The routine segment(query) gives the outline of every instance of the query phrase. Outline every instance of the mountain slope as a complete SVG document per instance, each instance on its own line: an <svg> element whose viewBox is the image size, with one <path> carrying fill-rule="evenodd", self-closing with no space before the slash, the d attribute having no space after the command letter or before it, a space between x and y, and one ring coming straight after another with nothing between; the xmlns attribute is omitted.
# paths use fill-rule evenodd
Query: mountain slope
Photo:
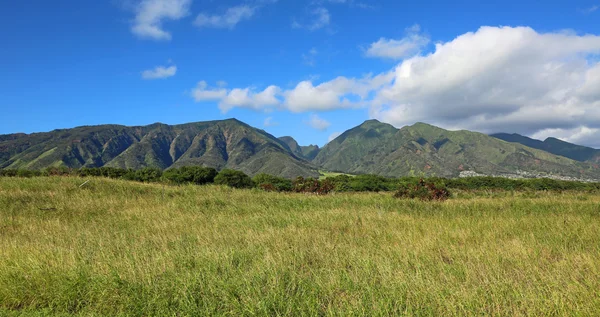
<svg viewBox="0 0 600 317"><path fill-rule="evenodd" d="M45 133L4 135L0 137L0 168L16 168L39 169L52 166L81 167L94 167L107 166L136 169L146 167L166 168L190 165L200 165L214 167L218 169L229 168L241 170L251 175L263 172L286 177L307 176L318 176L317 172L310 163L290 151L288 146L270 134L234 119L229 120L201 122L178 125L167 125L158 123L146 126L130 127L115 125L87 126L53 131Z"/></svg>
<svg viewBox="0 0 600 317"><path fill-rule="evenodd" d="M537 140L517 134L497 133L490 136L509 142L519 143L527 146L545 151L554 154L566 157L581 162L587 162L600 163L600 150L584 146L574 144L550 137L543 141Z"/></svg>
<svg viewBox="0 0 600 317"><path fill-rule="evenodd" d="M296 155L305 159L310 160L314 159L320 150L319 146L315 145L304 146L300 146L294 138L290 136L284 136L278 138L283 142L289 147L290 151Z"/></svg>
<svg viewBox="0 0 600 317"><path fill-rule="evenodd" d="M351 173L372 173L387 176L418 175L422 174L449 177L456 177L463 171L471 171L488 175L499 175L518 174L524 171L540 176L551 175L580 178L589 178L600 179L600 171L596 166L579 162L519 144L506 142L480 133L465 131L449 131L423 123L419 123L399 129L375 120L370 120L347 131L326 145L312 162L327 170Z"/></svg>

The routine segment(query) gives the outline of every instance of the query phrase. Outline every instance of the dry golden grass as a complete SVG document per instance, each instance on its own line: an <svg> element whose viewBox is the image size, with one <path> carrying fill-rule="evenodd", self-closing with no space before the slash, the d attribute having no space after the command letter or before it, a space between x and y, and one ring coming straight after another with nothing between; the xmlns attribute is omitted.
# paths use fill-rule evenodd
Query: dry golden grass
<svg viewBox="0 0 600 317"><path fill-rule="evenodd" d="M393 199L390 194L339 194L328 196L271 193L212 186L165 187L157 185L95 178L80 189L81 178L62 178L0 179L0 316L53 316L57 315L108 316L294 315L382 316L387 315L432 316L474 315L505 316L536 315L600 316L600 196L581 193L496 193L472 195L465 192L442 204Z"/></svg>

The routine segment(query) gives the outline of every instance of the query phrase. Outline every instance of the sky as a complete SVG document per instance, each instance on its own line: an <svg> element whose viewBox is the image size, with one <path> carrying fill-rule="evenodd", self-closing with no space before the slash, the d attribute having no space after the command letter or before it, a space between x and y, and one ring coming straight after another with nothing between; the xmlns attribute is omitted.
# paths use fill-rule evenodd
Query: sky
<svg viewBox="0 0 600 317"><path fill-rule="evenodd" d="M423 1L341 0L21 0L0 2L0 134L42 132L60 128L102 124L144 125L159 122L170 124L236 118L276 136L291 135L302 145L315 144L322 146L342 132L372 118L400 127L422 121L452 130L465 129L487 133L510 132L542 139L551 136L600 149L600 0L554 1L505 0L501 2L430 0Z"/></svg>

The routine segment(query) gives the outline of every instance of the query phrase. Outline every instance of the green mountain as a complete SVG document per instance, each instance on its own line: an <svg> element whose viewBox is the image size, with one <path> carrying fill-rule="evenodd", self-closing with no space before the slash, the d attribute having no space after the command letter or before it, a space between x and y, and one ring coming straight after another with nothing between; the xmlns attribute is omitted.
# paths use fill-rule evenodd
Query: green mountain
<svg viewBox="0 0 600 317"><path fill-rule="evenodd" d="M518 143L534 148L582 162L587 162L600 163L600 150L592 148L574 144L550 137L543 141L538 140L517 134L498 133L490 135L496 138L509 142Z"/></svg>
<svg viewBox="0 0 600 317"><path fill-rule="evenodd" d="M289 147L290 151L296 155L305 159L310 160L314 159L320 150L319 145L300 146L294 138L290 136L284 136L278 138L283 142Z"/></svg>
<svg viewBox="0 0 600 317"><path fill-rule="evenodd" d="M449 131L423 123L419 123L399 129L376 120L369 120L358 126L345 132L322 148L312 162L326 170L357 174L370 173L393 177L405 175L432 175L446 177L452 177L471 172L488 175L503 175L554 176L593 179L600 179L600 169L595 165L579 162L520 144L507 142L484 134L467 131Z"/></svg>
<svg viewBox="0 0 600 317"><path fill-rule="evenodd" d="M151 125L131 127L116 125L86 126L43 133L0 135L0 168L15 168L38 169L63 166L72 168L105 166L136 169L146 167L170 168L191 165L211 166L218 169L229 168L240 170L250 175L265 173L291 178L297 176L318 177L317 167L329 171L355 174L370 173L386 176L427 175L450 177L479 174L503 176L543 176L585 179L600 179L600 171L595 150L552 139L543 142L516 135L499 135L503 139L469 131L448 131L422 122L399 129L373 119L345 132L322 148L315 146L301 146L291 137L276 138L265 132L234 119L173 125L157 123ZM577 161L564 156L570 156L581 161Z"/></svg>
<svg viewBox="0 0 600 317"><path fill-rule="evenodd" d="M146 167L168 168L190 165L199 165L213 167L218 169L229 168L240 170L248 174L267 173L286 177L307 176L318 176L316 169L299 155L293 154L285 143L265 132L234 119L230 120L202 122L177 125L169 125L158 123L146 126L131 127L116 125L86 126L43 133L1 135L0 140L0 168L15 168L38 169L62 166L75 168L105 166L136 169Z"/></svg>

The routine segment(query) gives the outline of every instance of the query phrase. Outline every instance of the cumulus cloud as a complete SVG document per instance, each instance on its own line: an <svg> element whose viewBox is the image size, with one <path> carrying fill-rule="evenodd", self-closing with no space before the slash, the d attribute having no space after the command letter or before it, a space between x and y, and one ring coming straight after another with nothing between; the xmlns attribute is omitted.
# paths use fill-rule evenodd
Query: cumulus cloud
<svg viewBox="0 0 600 317"><path fill-rule="evenodd" d="M214 14L200 13L194 21L194 25L199 27L216 28L224 28L233 29L239 22L250 19L255 13L257 9L257 6L242 5L230 7L222 14Z"/></svg>
<svg viewBox="0 0 600 317"><path fill-rule="evenodd" d="M569 129L553 129L551 128L542 130L537 132L532 135L533 138L543 140L549 137L554 137L562 140L568 142L576 144L584 144L596 148L600 148L600 140L598 137L600 134L600 128L589 128L584 126L580 126L575 128Z"/></svg>
<svg viewBox="0 0 600 317"><path fill-rule="evenodd" d="M315 114L311 114L309 121L306 122L309 126L320 131L323 131L327 129L331 124L331 123L322 118Z"/></svg>
<svg viewBox="0 0 600 317"><path fill-rule="evenodd" d="M370 92L378 89L393 79L393 73L389 72L374 76L369 74L361 78L348 78L340 76L332 80L315 86L310 80L300 82L292 89L284 90L277 86L272 85L259 92L252 88L242 88L226 89L222 87L210 88L205 81L201 81L192 91L192 95L196 101L218 101L220 109L225 113L235 107L248 108L256 110L266 110L275 108L299 113L310 111L323 111L344 108L353 108L365 105L363 100L369 97Z"/></svg>
<svg viewBox="0 0 600 317"><path fill-rule="evenodd" d="M136 35L142 38L147 38L157 40L169 40L172 38L171 34L163 29L162 25L164 20L178 20L188 15L191 3L191 0L142 0L133 8L136 14L131 31Z"/></svg>
<svg viewBox="0 0 600 317"><path fill-rule="evenodd" d="M563 31L559 32L540 33L528 27L482 27L476 31L463 34L445 43L437 43L431 53L417 55L403 60L389 72L357 78L341 76L325 82L302 81L292 88L285 90L273 85L267 103L261 104L252 89L246 91L250 101L236 103L230 102L223 109L239 106L260 109L271 107L295 112L322 111L353 107L367 107L371 118L375 118L399 127L421 121L433 124L449 129L468 129L486 133L501 132L515 132L531 136L554 133L562 139L579 142L585 145L594 145L593 138L600 138L600 36L591 34L583 35ZM218 90L210 92L218 96L221 103L230 90L222 92Z"/></svg>
<svg viewBox="0 0 600 317"><path fill-rule="evenodd" d="M146 70L141 73L142 78L148 80L159 79L163 79L171 77L175 75L178 67L174 66L166 67L162 66L158 66L153 69L149 70Z"/></svg>
<svg viewBox="0 0 600 317"><path fill-rule="evenodd" d="M371 116L399 126L419 121L424 121L450 128L463 128L486 132L511 131L530 135L545 128L571 129L581 124L585 126L597 126L600 122L599 96L596 87L600 74L599 65L589 61L588 56L600 53L600 37L593 35L581 36L564 32L540 34L528 27L482 27L476 32L464 34L449 42L437 44L434 53L405 60L396 67L394 83L380 90L372 103Z"/></svg>
<svg viewBox="0 0 600 317"><path fill-rule="evenodd" d="M257 91L252 88L241 88L227 89L223 87L211 88L205 81L201 81L192 91L191 95L197 102L210 101L219 101L219 107L224 114L235 107L246 108L257 110L265 109L279 105L280 101L277 97L281 90L278 86L270 86L261 91Z"/></svg>
<svg viewBox="0 0 600 317"><path fill-rule="evenodd" d="M394 59L401 59L413 56L420 52L425 47L429 44L430 40L428 36L420 34L420 25L415 25L408 29L407 30L407 35L403 38L398 40L381 38L376 42L372 43L366 51L366 56L371 57Z"/></svg>
<svg viewBox="0 0 600 317"><path fill-rule="evenodd" d="M227 90L221 87L217 88L209 88L206 81L200 81L197 85L192 91L191 95L197 102L212 101L219 101L227 96Z"/></svg>
<svg viewBox="0 0 600 317"><path fill-rule="evenodd" d="M294 20L292 24L292 28L302 28L306 29L310 31L314 31L320 29L329 25L331 17L329 12L326 8L322 7L317 7L310 12L313 18L312 21L303 24L298 22Z"/></svg>

